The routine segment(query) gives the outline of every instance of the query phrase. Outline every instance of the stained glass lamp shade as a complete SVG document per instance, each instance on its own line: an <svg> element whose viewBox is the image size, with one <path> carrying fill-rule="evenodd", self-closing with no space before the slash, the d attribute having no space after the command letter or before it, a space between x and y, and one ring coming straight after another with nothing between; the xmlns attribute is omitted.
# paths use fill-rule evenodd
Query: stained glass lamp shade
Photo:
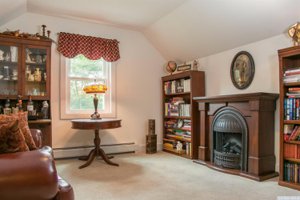
<svg viewBox="0 0 300 200"><path fill-rule="evenodd" d="M94 94L93 103L94 103L94 107L95 111L91 116L92 119L101 119L100 115L97 110L98 106L98 99L97 94L100 93L105 93L107 90L107 86L103 84L99 83L97 83L96 81L92 83L87 85L83 88L83 91L87 94Z"/></svg>

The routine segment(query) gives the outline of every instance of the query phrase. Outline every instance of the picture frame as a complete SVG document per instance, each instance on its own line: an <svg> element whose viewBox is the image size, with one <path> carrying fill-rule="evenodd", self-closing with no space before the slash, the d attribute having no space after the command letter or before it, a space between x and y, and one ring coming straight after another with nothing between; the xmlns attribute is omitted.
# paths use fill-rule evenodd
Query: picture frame
<svg viewBox="0 0 300 200"><path fill-rule="evenodd" d="M231 75L231 79L235 87L239 89L246 89L252 82L254 77L255 71L255 66L253 58L249 52L245 51L239 51L234 57L231 64L230 75Z"/></svg>
<svg viewBox="0 0 300 200"><path fill-rule="evenodd" d="M177 67L177 71L180 72L187 71L191 70L192 67L191 64L186 64L178 66Z"/></svg>

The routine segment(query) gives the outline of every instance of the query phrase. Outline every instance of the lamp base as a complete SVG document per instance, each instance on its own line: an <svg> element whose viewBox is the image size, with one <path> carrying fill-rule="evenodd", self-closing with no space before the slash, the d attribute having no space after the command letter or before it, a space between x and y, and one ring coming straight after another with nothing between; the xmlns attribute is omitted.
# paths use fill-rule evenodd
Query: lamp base
<svg viewBox="0 0 300 200"><path fill-rule="evenodd" d="M91 116L91 119L101 119L100 114L98 112L94 112Z"/></svg>

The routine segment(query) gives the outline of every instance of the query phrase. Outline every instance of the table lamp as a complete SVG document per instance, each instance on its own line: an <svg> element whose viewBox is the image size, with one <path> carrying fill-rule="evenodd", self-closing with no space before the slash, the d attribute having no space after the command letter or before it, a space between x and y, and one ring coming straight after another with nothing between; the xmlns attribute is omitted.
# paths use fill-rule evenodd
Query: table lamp
<svg viewBox="0 0 300 200"><path fill-rule="evenodd" d="M95 82L92 83L85 86L83 89L86 94L94 94L93 103L94 103L94 107L95 111L91 116L92 119L101 119L100 115L97 110L98 104L98 100L97 93L105 93L106 90L107 92L107 86L98 82L97 83L95 79Z"/></svg>

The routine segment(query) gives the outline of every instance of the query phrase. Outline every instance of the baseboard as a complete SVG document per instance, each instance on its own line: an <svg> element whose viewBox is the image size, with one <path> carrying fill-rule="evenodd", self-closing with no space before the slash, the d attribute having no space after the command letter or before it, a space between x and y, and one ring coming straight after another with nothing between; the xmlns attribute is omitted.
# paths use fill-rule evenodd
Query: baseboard
<svg viewBox="0 0 300 200"><path fill-rule="evenodd" d="M139 153L146 153L146 145L144 144L140 145L136 145L136 152ZM163 145L164 144L160 143L158 144L157 145L157 151L162 151L163 147Z"/></svg>
<svg viewBox="0 0 300 200"><path fill-rule="evenodd" d="M54 156L55 159L70 158L82 156L86 155L95 147L93 146L78 146L80 147L75 147L57 148L53 148ZM133 143L122 143L118 144L113 144L101 145L101 147L106 153L107 154L116 154L131 153L135 153L136 151L136 145Z"/></svg>
<svg viewBox="0 0 300 200"><path fill-rule="evenodd" d="M107 154L114 154L133 153L145 153L146 151L146 146L145 144L141 145L136 145L136 144L132 142L133 143L125 143L113 144L101 145L101 147L106 153ZM78 146L80 147L75 147L57 148L53 148L54 156L55 159L72 158L86 155L95 147L93 146ZM163 144L161 143L157 145L157 151L161 151L162 149Z"/></svg>

